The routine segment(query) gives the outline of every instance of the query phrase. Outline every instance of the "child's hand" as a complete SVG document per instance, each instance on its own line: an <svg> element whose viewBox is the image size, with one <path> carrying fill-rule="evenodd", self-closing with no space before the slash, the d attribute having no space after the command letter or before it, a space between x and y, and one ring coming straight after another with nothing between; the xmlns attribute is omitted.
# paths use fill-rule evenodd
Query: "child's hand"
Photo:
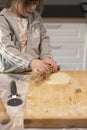
<svg viewBox="0 0 87 130"><path fill-rule="evenodd" d="M30 68L34 71L38 73L40 73L38 72L42 73L47 70L48 70L48 68L46 64L42 61L38 59L33 59L30 64Z"/></svg>
<svg viewBox="0 0 87 130"><path fill-rule="evenodd" d="M44 63L50 65L51 65L52 69L53 67L53 72L57 72L59 70L58 66L54 60L48 57L47 57L42 60L43 62Z"/></svg>

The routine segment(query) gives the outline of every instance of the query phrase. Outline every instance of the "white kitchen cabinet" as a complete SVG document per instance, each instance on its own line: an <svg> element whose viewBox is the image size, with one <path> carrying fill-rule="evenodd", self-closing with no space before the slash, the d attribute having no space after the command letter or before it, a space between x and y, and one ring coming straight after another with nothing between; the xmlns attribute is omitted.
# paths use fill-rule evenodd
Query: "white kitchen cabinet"
<svg viewBox="0 0 87 130"><path fill-rule="evenodd" d="M86 71L87 69L87 64L86 62L85 69Z"/></svg>
<svg viewBox="0 0 87 130"><path fill-rule="evenodd" d="M84 53L85 59L84 57L84 61L85 65L84 63L84 69L87 70L87 23L86 25L86 29L85 42Z"/></svg>
<svg viewBox="0 0 87 130"><path fill-rule="evenodd" d="M50 37L50 38L52 49L53 58L56 60L57 64L59 64L61 69L64 70L82 70L85 68L83 67L85 63L84 64L85 53L84 55L85 46L86 24L84 23L45 23L45 24L47 31L47 32Z"/></svg>
<svg viewBox="0 0 87 130"><path fill-rule="evenodd" d="M83 62L83 49L84 49L82 44L74 44L76 45L72 44L71 45L66 43L67 44L61 44L61 46L57 48L58 47L52 47L52 53L55 59L59 61L57 62L65 62L69 63L70 62L71 63L72 62L76 63L74 62Z"/></svg>
<svg viewBox="0 0 87 130"><path fill-rule="evenodd" d="M46 25L48 32L49 35L53 37L50 37L52 41L56 41L57 39L57 42L68 42L72 43L73 42L78 42L76 43L80 42L83 42L84 38L85 25L84 24L80 24L76 23L78 24L74 23L51 23L47 24L46 22Z"/></svg>
<svg viewBox="0 0 87 130"><path fill-rule="evenodd" d="M81 70L82 70L83 64L78 63L80 64L75 63L77 64L69 63L59 63L59 65L62 71L63 70L78 70L76 71Z"/></svg>

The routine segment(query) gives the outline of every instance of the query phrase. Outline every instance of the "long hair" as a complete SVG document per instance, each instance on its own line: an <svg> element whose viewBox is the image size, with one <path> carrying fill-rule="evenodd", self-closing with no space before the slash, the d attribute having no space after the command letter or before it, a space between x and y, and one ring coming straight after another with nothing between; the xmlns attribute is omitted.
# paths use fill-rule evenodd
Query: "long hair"
<svg viewBox="0 0 87 130"><path fill-rule="evenodd" d="M44 4L43 0L39 0L39 6L38 4L36 9L41 15L42 13L44 8Z"/></svg>
<svg viewBox="0 0 87 130"><path fill-rule="evenodd" d="M28 7L26 6L28 5L32 2L34 1L38 1L38 5L37 5L36 9L41 15L44 7L44 5L43 0L5 0L5 8L9 8L14 4L17 2L21 2L19 1L23 2L24 8Z"/></svg>

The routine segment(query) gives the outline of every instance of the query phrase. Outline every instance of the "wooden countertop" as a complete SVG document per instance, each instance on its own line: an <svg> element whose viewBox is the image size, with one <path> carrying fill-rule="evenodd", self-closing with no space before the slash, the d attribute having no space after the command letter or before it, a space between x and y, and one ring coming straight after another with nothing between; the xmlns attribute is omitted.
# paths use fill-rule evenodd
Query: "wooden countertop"
<svg viewBox="0 0 87 130"><path fill-rule="evenodd" d="M85 18L43 18L43 22L48 23L55 23L60 22L65 23L69 22L70 23L87 23L87 17L83 17Z"/></svg>
<svg viewBox="0 0 87 130"><path fill-rule="evenodd" d="M35 85L31 83L28 88L27 93L28 91L26 98L26 105L24 117L24 126L27 128L73 128L71 127L80 128L87 128L87 78L86 80L87 75L87 71L63 71L62 75L63 74L67 74L70 78L69 82L62 84L48 84L45 82L39 86L35 86ZM55 73L57 74L56 76L58 79L58 76L59 72ZM63 78L61 76L62 80L63 82Z"/></svg>

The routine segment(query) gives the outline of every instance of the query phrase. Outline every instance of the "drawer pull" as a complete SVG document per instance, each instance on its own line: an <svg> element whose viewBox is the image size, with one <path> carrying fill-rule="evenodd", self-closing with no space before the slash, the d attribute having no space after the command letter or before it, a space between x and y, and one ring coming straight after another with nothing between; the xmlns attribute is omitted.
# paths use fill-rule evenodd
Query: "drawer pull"
<svg viewBox="0 0 87 130"><path fill-rule="evenodd" d="M62 25L60 24L58 25L46 25L47 29L57 29L61 28Z"/></svg>
<svg viewBox="0 0 87 130"><path fill-rule="evenodd" d="M55 49L59 49L63 46L59 45L55 45L57 46L52 45L52 48Z"/></svg>

